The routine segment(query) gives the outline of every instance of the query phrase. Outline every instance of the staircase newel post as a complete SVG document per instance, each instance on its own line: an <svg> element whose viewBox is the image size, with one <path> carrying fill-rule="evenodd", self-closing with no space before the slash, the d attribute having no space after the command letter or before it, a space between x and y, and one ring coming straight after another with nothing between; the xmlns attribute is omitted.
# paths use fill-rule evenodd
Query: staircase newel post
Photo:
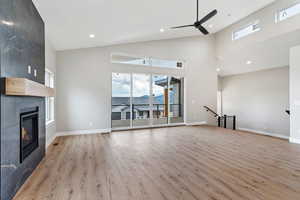
<svg viewBox="0 0 300 200"><path fill-rule="evenodd" d="M236 130L236 116L233 116L233 130Z"/></svg>

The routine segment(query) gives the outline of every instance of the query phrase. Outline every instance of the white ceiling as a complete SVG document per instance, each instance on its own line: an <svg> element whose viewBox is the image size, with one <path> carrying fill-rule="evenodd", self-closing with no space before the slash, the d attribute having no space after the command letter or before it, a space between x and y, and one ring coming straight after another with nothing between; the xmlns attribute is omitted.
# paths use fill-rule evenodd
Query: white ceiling
<svg viewBox="0 0 300 200"><path fill-rule="evenodd" d="M56 50L62 50L111 45L132 42L155 40L189 36L200 35L200 33L192 28L177 30L169 30L168 27L179 25L192 24L195 20L196 10L196 0L131 0L127 1L115 0L33 0L45 22L47 33ZM200 0L200 16L203 16L215 8L219 11L218 15L207 23L206 26L212 24L214 28L207 28L212 32L216 32L234 23L276 0ZM89 34L96 34L94 39L89 38ZM159 33L161 28L167 29L164 33Z"/></svg>

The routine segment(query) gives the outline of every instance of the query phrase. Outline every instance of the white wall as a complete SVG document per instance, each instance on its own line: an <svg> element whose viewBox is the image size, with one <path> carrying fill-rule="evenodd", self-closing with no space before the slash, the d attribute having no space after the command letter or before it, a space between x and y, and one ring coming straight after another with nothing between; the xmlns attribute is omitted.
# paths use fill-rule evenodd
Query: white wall
<svg viewBox="0 0 300 200"><path fill-rule="evenodd" d="M96 48L62 51L58 52L57 57L57 132L80 130L87 130L92 129L105 130L110 129L111 124L110 120L111 98L111 72L125 72L170 74L186 76L186 104L187 122L189 123L206 121L211 124L215 122L201 106L207 105L216 110L217 79L215 57L215 41L213 36L207 37L195 37L147 42ZM124 65L112 64L110 60L112 52L118 52L141 56L147 56L164 59L187 60L187 66L182 70L173 70L167 69Z"/></svg>
<svg viewBox="0 0 300 200"><path fill-rule="evenodd" d="M299 143L300 145L300 46L299 46L292 48L290 52L290 95L291 115L291 130L290 141L292 142Z"/></svg>
<svg viewBox="0 0 300 200"><path fill-rule="evenodd" d="M282 67L273 69L230 76L228 76L221 78L222 90L222 104L223 114L232 115L237 115L237 127L240 129L248 130L260 133L264 133L285 138L289 138L289 117L285 110L289 109L289 67Z"/></svg>
<svg viewBox="0 0 300 200"><path fill-rule="evenodd" d="M56 52L52 46L50 41L46 38L45 45L45 60L46 68L55 74L56 74ZM56 137L56 122L54 121L46 126L46 147L48 147ZM54 85L56 86L55 82Z"/></svg>

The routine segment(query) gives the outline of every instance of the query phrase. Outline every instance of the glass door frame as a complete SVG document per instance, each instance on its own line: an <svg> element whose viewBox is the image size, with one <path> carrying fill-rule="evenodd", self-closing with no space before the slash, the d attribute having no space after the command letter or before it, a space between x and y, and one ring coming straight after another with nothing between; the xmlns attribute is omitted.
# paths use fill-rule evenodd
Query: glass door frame
<svg viewBox="0 0 300 200"><path fill-rule="evenodd" d="M173 126L178 126L185 125L186 123L186 77L184 76L159 73L152 73L132 72L112 72L112 74L111 75L115 73L120 74L130 74L130 127L118 127L116 128L112 127L113 123L111 118L111 127L112 131L123 130L142 129L147 128L164 127ZM133 75L136 74L148 75L150 76L150 80L149 82L150 86L150 90L149 107L150 107L149 112L150 110L149 119L149 125L143 126L138 126L134 127L133 120L134 122L133 115ZM168 112L167 123L165 124L160 124L154 125L153 122L153 115L154 117L153 110L153 76L164 76L168 77L168 103L167 101L168 108ZM183 109L183 113L182 118L183 118L183 122L177 123L169 123L171 122L170 111L170 87L171 83L170 79L173 77L179 77L184 80L183 81L183 106L181 102L180 106L181 105ZM113 98L112 96L111 94L111 98Z"/></svg>

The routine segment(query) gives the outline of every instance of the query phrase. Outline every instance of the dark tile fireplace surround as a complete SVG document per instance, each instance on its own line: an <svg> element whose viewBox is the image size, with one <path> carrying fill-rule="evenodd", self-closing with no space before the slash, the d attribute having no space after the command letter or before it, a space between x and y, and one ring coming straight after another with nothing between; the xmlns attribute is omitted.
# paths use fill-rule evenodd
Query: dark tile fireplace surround
<svg viewBox="0 0 300 200"><path fill-rule="evenodd" d="M44 23L31 0L0 0L0 72L1 78L0 85L1 89L0 106L0 146L1 152L0 157L1 165L0 200L11 200L18 190L32 173L44 156L45 154L45 99L38 97L25 97L7 96L3 94L4 86L4 77L13 77L26 78L39 83L44 84L45 64L45 52ZM29 64L33 70L37 70L37 77L32 73L28 73L28 68Z"/></svg>

